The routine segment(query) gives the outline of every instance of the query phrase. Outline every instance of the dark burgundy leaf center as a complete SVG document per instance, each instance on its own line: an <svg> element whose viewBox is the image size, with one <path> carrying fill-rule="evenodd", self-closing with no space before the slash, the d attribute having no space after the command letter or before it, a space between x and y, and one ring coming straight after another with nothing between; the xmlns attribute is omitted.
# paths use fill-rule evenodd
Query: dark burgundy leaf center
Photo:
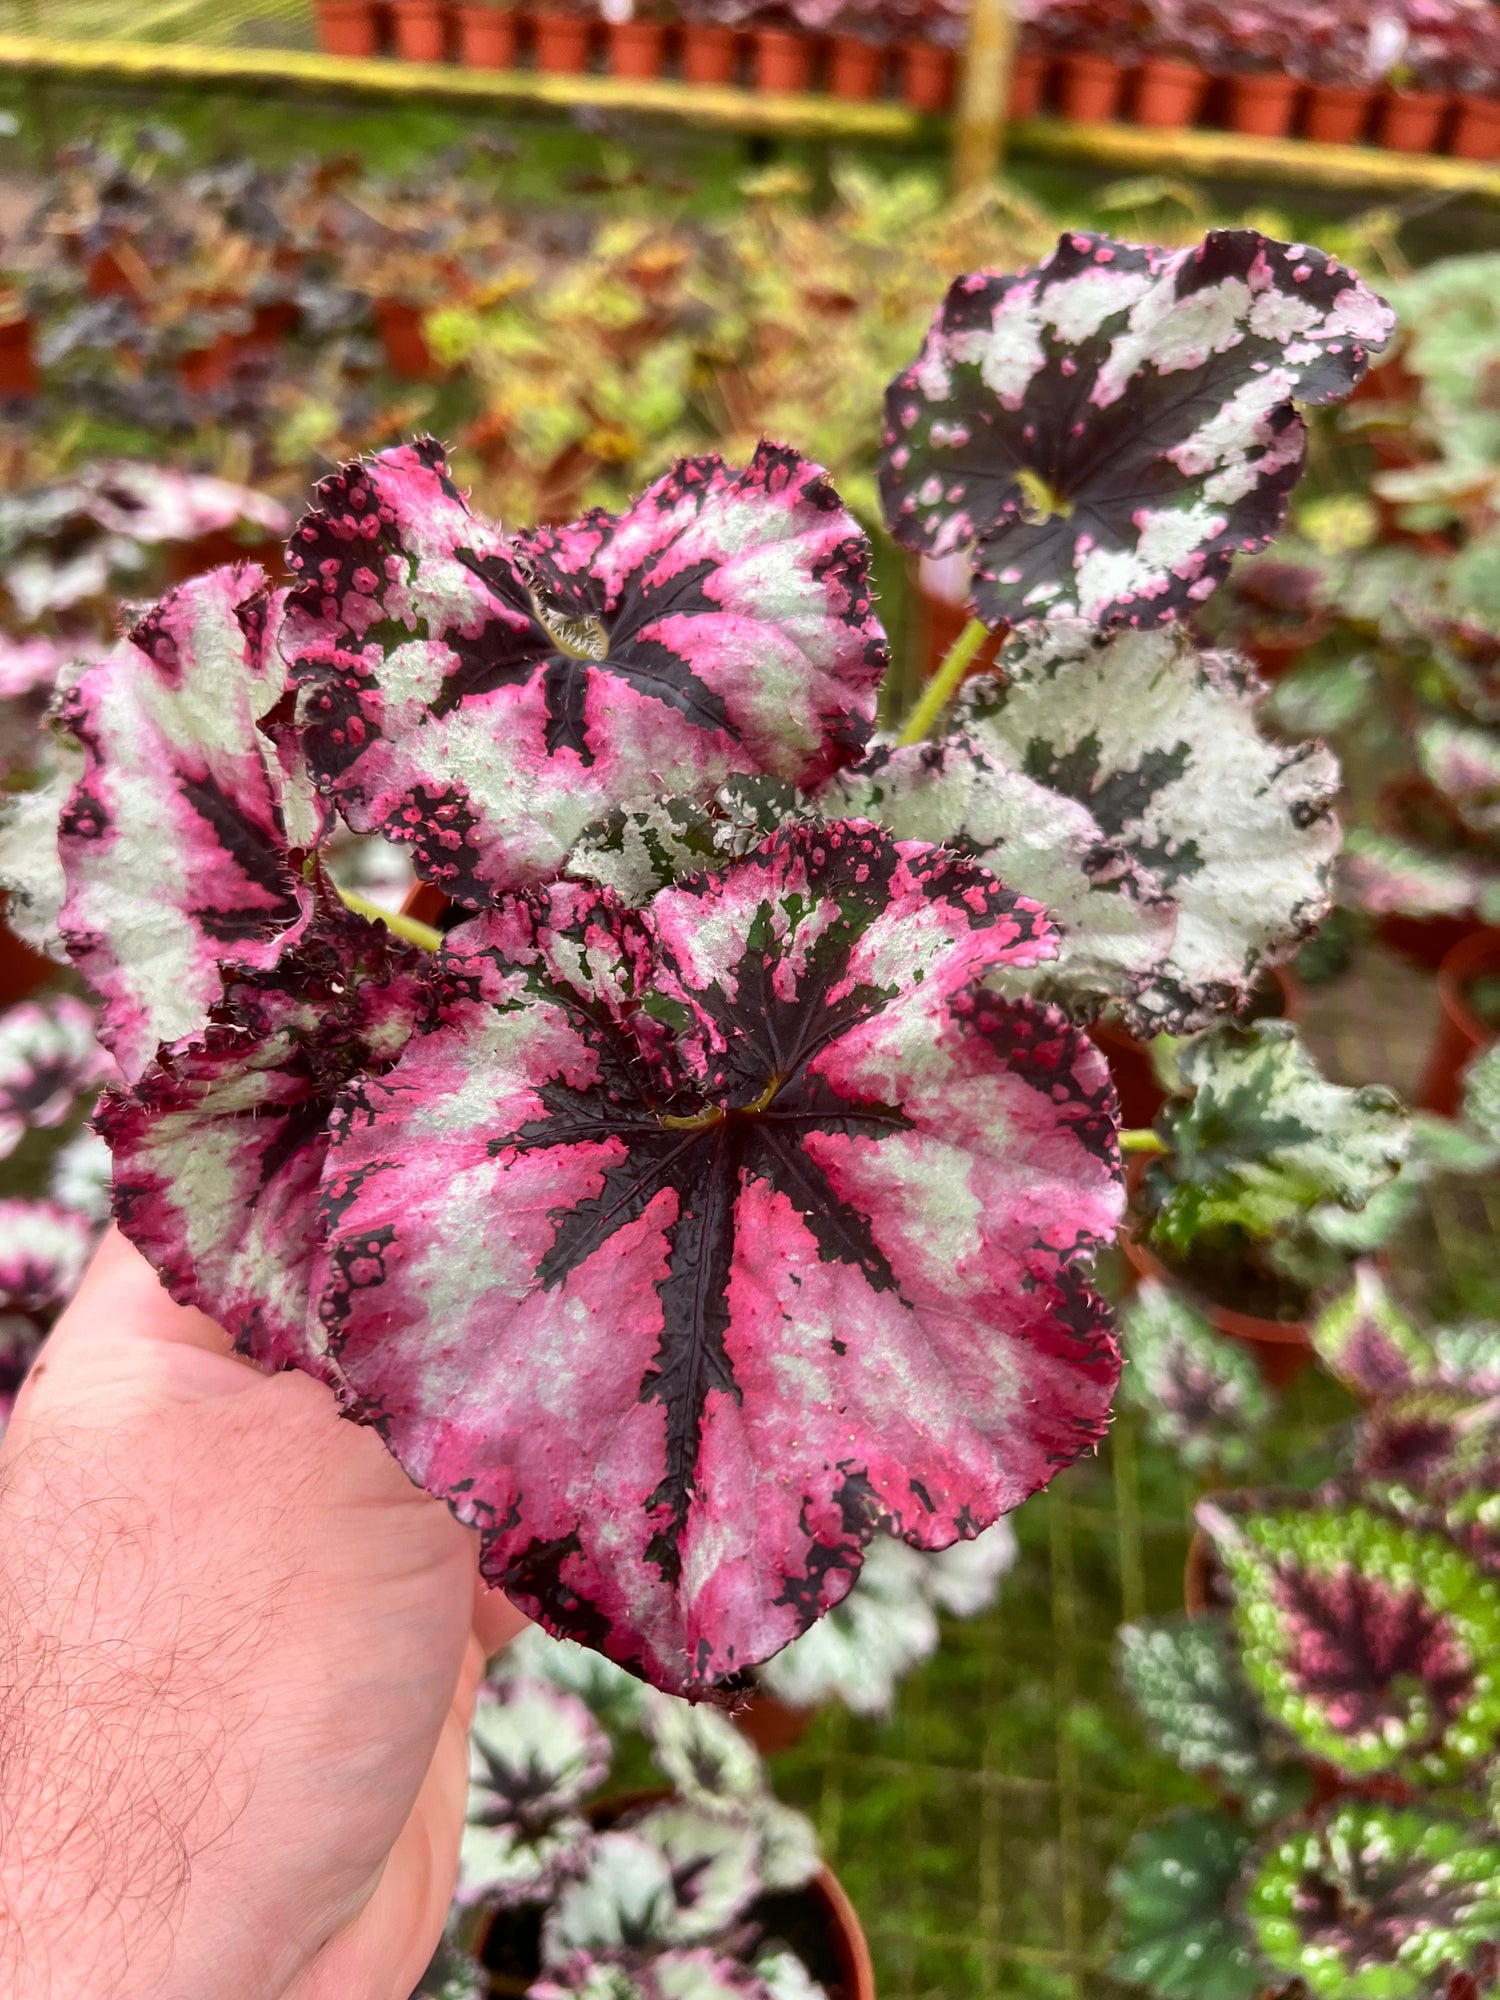
<svg viewBox="0 0 1500 2000"><path fill-rule="evenodd" d="M1407 1729L1427 1711L1426 1741L1436 1741L1466 1701L1473 1683L1473 1665L1447 1617L1431 1608L1416 1587L1399 1591L1346 1565L1330 1575L1295 1568L1282 1574L1278 1590L1292 1639L1288 1666L1303 1693L1322 1702L1333 1726L1350 1734L1377 1731L1387 1722Z"/></svg>
<svg viewBox="0 0 1500 2000"><path fill-rule="evenodd" d="M486 623L474 637L454 632L449 640L461 669L448 677L432 708L435 715L447 714L463 702L502 687L542 683L546 710L545 744L549 755L568 748L587 766L596 761L588 727L587 696L598 676L611 676L672 709L695 727L734 734L723 699L701 680L687 660L647 629L664 618L700 615L719 609L702 588L717 566L706 560L657 585L648 571L631 578L617 605L607 605L602 589L591 576L570 574L544 553L553 539L542 529L529 538L538 546L514 566L504 558L458 549L455 555L502 602L526 615L524 626L499 617Z"/></svg>
<svg viewBox="0 0 1500 2000"><path fill-rule="evenodd" d="M1401 1946L1420 1931L1452 1928L1462 1922L1466 1906L1473 1898L1472 1886L1440 1872L1408 1864L1384 1847L1377 1858L1351 1845L1345 1870L1337 1875L1309 1870L1303 1874L1294 1897L1298 1919L1308 1942L1332 1946L1347 1969L1394 1963Z"/></svg>

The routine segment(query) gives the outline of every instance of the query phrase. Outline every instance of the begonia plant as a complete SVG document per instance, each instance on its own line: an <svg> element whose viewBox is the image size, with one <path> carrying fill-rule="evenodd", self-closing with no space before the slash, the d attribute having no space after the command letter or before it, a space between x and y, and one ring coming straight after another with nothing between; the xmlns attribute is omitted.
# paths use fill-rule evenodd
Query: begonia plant
<svg viewBox="0 0 1500 2000"><path fill-rule="evenodd" d="M1121 1403L1143 1411L1149 1436L1172 1449L1181 1463L1190 1470L1219 1469L1226 1473L1244 1470L1273 1408L1272 1397L1253 1358L1244 1349L1224 1340L1184 1293L1170 1285L1151 1278L1142 1280L1121 1317L1121 1343L1126 1365L1121 1384Z"/></svg>
<svg viewBox="0 0 1500 2000"><path fill-rule="evenodd" d="M67 690L62 713L83 764L59 820L63 941L101 1000L103 1037L123 1073L98 1116L114 1154L114 1212L177 1297L214 1313L252 1360L311 1371L481 1538L481 1571L531 1616L671 1692L725 1695L845 1598L876 1533L931 1551L974 1538L1102 1435L1119 1357L1088 1267L1123 1205L1113 1097L1101 1056L1034 975L1093 929L1058 890L1012 881L1004 802L1050 795L1030 842L1038 886L1077 877L1148 912L1168 950L1097 951L1076 1014L1113 1000L1180 1028L1233 1004L1321 910L1333 771L1321 750L1277 751L1253 728L1245 679L1176 630L1097 635L1076 620L1161 626L1274 529L1301 456L1300 402L1346 394L1389 324L1381 303L1328 258L1230 231L1181 256L1070 237L1046 267L1014 281L1057 339L997 400L1081 378L1114 466L1103 486L1064 495L1060 458L1027 463L1070 533L1031 547L1029 625L1072 607L1072 628L1042 627L958 719L983 754L984 814L906 831L868 749L886 656L864 536L820 469L789 447L762 443L745 466L685 458L622 511L508 532L470 508L431 439L348 464L322 481L288 545L288 588L240 564L169 592ZM438 927L352 908L323 864L345 828L408 853ZM1119 494L1136 435L1162 505L1101 568L1078 543L1083 507ZM1395 1163L1389 1131L1359 1143L1341 1132L1358 1172L1313 1175L1320 1192L1349 1197ZM921 517L945 546L981 536L980 576L1006 562L1002 521L939 522L941 494ZM1182 776L1238 815L1239 873ZM1094 734L1111 671L1140 735ZM1204 414L1168 438L1160 420L1188 394ZM1139 566L1175 550L1159 588Z"/></svg>
<svg viewBox="0 0 1500 2000"><path fill-rule="evenodd" d="M477 1959L498 1965L536 2000L575 1995L615 2000L713 2000L720 1994L747 2000L822 2000L824 1989L775 1931L772 1911L804 1893L820 1865L811 1823L772 1797L760 1757L729 1720L713 1707L639 1689L636 1722L670 1791L617 1802L593 1797L610 1768L611 1746L580 1697L551 1683L508 1672L482 1690L471 1734L471 1785L458 1908L450 1925L451 1977Z"/></svg>

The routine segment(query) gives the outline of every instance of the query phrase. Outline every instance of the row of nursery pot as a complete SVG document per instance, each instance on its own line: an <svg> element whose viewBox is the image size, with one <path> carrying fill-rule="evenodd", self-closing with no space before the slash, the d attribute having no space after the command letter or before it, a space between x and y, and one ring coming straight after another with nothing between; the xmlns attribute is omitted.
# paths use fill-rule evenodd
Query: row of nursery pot
<svg viewBox="0 0 1500 2000"><path fill-rule="evenodd" d="M1189 62L1150 55L1143 59L1096 52L1070 52L1051 58L1041 51L1022 51L1017 60L1011 115L1026 118L1048 109L1081 121L1119 120L1157 129L1209 127L1269 138L1299 137L1321 143L1372 143L1389 150L1416 153L1444 153L1480 161L1500 158L1500 99L1451 93L1307 83L1286 71L1245 70L1216 76Z"/></svg>
<svg viewBox="0 0 1500 2000"><path fill-rule="evenodd" d="M917 39L888 44L851 36L816 36L789 27L751 26L742 30L717 22L675 22L656 16L607 21L579 11L484 4L484 0L451 6L440 0L392 0L387 8L373 0L320 0L319 17L324 46L333 54L360 58L388 52L414 62L458 61L470 67L504 69L530 65L545 73L576 74L599 68L621 78L648 79L670 75L697 85L745 84L762 91L804 91L823 87L839 98L862 100L894 93L922 112L941 112L952 102L956 64L952 49Z"/></svg>

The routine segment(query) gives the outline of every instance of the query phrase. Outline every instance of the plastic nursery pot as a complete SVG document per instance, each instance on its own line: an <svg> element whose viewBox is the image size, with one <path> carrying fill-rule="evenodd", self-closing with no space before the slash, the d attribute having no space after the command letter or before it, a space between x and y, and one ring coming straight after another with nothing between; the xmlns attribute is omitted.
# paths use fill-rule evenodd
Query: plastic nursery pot
<svg viewBox="0 0 1500 2000"><path fill-rule="evenodd" d="M731 1718L741 1732L763 1756L770 1756L793 1747L801 1741L817 1715L817 1709L794 1707L763 1691L755 1691L744 1707L733 1712Z"/></svg>
<svg viewBox="0 0 1500 2000"><path fill-rule="evenodd" d="M1050 67L1047 57L1038 50L1022 50L1015 58L1012 70L1009 116L1012 120L1034 118L1041 110Z"/></svg>
<svg viewBox="0 0 1500 2000"><path fill-rule="evenodd" d="M585 17L552 9L538 9L533 16L534 47L537 67L544 72L574 74L583 72L588 66L590 51L590 22Z"/></svg>
<svg viewBox="0 0 1500 2000"><path fill-rule="evenodd" d="M28 398L36 395L41 387L41 380L35 357L32 324L28 317L19 316L0 323L0 401Z"/></svg>
<svg viewBox="0 0 1500 2000"><path fill-rule="evenodd" d="M1500 979L1500 929L1476 930L1448 953L1439 969L1437 985L1441 1013L1434 1042L1418 1093L1418 1102L1427 1109L1449 1117L1457 1110L1462 1094L1462 1071L1477 1052L1497 1039L1497 1030L1474 1007L1471 988L1480 978Z"/></svg>
<svg viewBox="0 0 1500 2000"><path fill-rule="evenodd" d="M683 27L681 65L683 81L705 85L729 84L734 80L738 51L738 37L735 30L726 26L702 23L685 23Z"/></svg>
<svg viewBox="0 0 1500 2000"><path fill-rule="evenodd" d="M914 109L927 114L937 114L949 109L953 99L956 70L954 51L925 42L906 43L901 52L902 98Z"/></svg>
<svg viewBox="0 0 1500 2000"><path fill-rule="evenodd" d="M1063 57L1059 67L1058 101L1064 117L1083 122L1108 121L1116 116L1122 96L1125 73L1112 57L1080 53Z"/></svg>
<svg viewBox="0 0 1500 2000"><path fill-rule="evenodd" d="M1134 122L1140 126L1161 129L1180 129L1194 124L1202 108L1208 81L1206 74L1194 65L1154 57L1143 62L1138 73L1134 109Z"/></svg>
<svg viewBox="0 0 1500 2000"><path fill-rule="evenodd" d="M1368 86L1354 87L1316 84L1309 87L1303 110L1302 131L1308 139L1324 143L1355 144L1363 138L1374 99L1374 91Z"/></svg>
<svg viewBox="0 0 1500 2000"><path fill-rule="evenodd" d="M1230 129L1245 135L1267 137L1286 137L1291 130L1301 87L1297 78L1278 73L1241 73L1230 78L1227 94L1227 119Z"/></svg>
<svg viewBox="0 0 1500 2000"><path fill-rule="evenodd" d="M661 74L665 50L665 28L663 22L647 19L632 20L610 24L608 42L610 72L618 76L637 79L655 78Z"/></svg>
<svg viewBox="0 0 1500 2000"><path fill-rule="evenodd" d="M1459 97L1457 111L1448 150L1455 157L1472 160L1489 161L1500 159L1500 99L1465 95Z"/></svg>
<svg viewBox="0 0 1500 2000"><path fill-rule="evenodd" d="M809 86L813 43L809 37L781 29L761 28L753 31L751 37L753 83L759 91L804 92Z"/></svg>
<svg viewBox="0 0 1500 2000"><path fill-rule="evenodd" d="M369 0L318 0L317 15L320 40L325 51L336 56L350 58L374 57L379 51L380 39L375 11Z"/></svg>
<svg viewBox="0 0 1500 2000"><path fill-rule="evenodd" d="M395 53L404 60L438 64L446 59L448 16L444 0L392 0Z"/></svg>
<svg viewBox="0 0 1500 2000"><path fill-rule="evenodd" d="M885 46L856 37L839 35L832 38L830 45L828 83L831 94L840 99L858 101L873 99L880 94L886 68L886 51Z"/></svg>
<svg viewBox="0 0 1500 2000"><path fill-rule="evenodd" d="M1375 134L1377 143L1386 149L1418 154L1438 152L1451 99L1444 93L1403 91L1389 93L1380 105Z"/></svg>
<svg viewBox="0 0 1500 2000"><path fill-rule="evenodd" d="M465 66L478 68L507 69L515 66L517 46L517 26L515 13L510 7L491 4L466 4L456 10L460 59Z"/></svg>
<svg viewBox="0 0 1500 2000"><path fill-rule="evenodd" d="M1212 1299L1191 1287L1196 1305L1217 1331L1246 1348L1253 1356L1267 1385L1275 1390L1286 1387L1302 1373L1313 1356L1308 1322L1272 1320L1239 1312ZM1182 1276L1171 1271L1149 1246L1122 1227L1117 1241L1136 1276L1182 1285Z"/></svg>

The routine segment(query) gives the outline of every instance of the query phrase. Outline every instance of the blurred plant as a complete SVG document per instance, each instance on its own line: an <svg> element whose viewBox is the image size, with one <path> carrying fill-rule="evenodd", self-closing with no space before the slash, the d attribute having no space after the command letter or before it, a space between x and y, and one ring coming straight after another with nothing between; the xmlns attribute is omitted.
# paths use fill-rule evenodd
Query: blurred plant
<svg viewBox="0 0 1500 2000"><path fill-rule="evenodd" d="M1126 1363L1119 1400L1144 1412L1151 1440L1170 1448L1185 1468L1196 1473L1214 1468L1228 1475L1247 1469L1259 1434L1275 1407L1258 1366L1245 1350L1224 1339L1181 1292L1155 1279L1144 1279L1122 1313L1121 1338Z"/></svg>

